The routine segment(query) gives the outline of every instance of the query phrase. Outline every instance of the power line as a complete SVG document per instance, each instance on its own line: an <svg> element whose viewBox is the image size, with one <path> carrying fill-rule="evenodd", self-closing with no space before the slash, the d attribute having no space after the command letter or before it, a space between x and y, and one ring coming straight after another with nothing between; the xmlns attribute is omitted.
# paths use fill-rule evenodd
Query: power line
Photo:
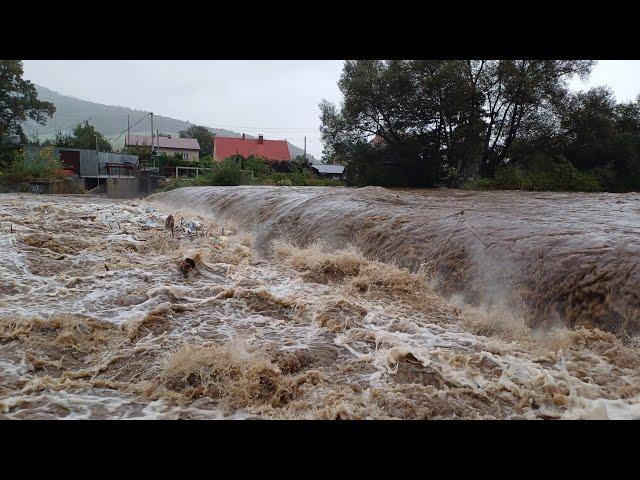
<svg viewBox="0 0 640 480"><path fill-rule="evenodd" d="M224 125L216 124L216 126L210 128L221 128L228 129L226 128L257 130L274 131L295 132L299 133L312 132L318 132L320 127L269 127L251 126L243 125L245 126L235 125Z"/></svg>
<svg viewBox="0 0 640 480"><path fill-rule="evenodd" d="M92 117L88 117L88 118L79 122L76 122L69 126L64 128L60 129L57 128L46 132L38 133L37 135L39 138L39 135L44 135L55 132L61 132L67 130L71 128L74 128L80 125L84 122L90 121Z"/></svg>
<svg viewBox="0 0 640 480"><path fill-rule="evenodd" d="M256 129L255 132L265 133L273 137L289 138L303 139L305 135L309 138L314 138L318 139L321 138L321 134L318 132L306 132L302 131L298 132L286 131L267 131L264 129ZM239 129L246 133L249 129Z"/></svg>
<svg viewBox="0 0 640 480"><path fill-rule="evenodd" d="M125 129L117 136L115 137L105 139L109 141L119 139L123 134L139 123L148 116L151 114L149 113L147 113L147 114L140 118L137 122L132 125L129 126Z"/></svg>

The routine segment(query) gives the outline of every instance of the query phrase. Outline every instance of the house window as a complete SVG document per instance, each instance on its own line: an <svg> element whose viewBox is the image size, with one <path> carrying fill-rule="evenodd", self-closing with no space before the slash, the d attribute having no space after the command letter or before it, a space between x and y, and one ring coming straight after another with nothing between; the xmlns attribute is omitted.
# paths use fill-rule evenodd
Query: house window
<svg viewBox="0 0 640 480"><path fill-rule="evenodd" d="M188 154L187 152L183 152L182 155L183 160L188 160Z"/></svg>

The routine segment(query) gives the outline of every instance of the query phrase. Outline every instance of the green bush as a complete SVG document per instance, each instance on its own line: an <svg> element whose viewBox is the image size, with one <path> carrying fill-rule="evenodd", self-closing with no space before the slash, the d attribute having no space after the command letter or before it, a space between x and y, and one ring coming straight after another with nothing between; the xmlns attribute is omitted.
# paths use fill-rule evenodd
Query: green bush
<svg viewBox="0 0 640 480"><path fill-rule="evenodd" d="M512 189L521 190L526 188L526 178L518 168L511 166L502 166L504 167L497 168L493 179L495 187L499 189Z"/></svg>
<svg viewBox="0 0 640 480"><path fill-rule="evenodd" d="M189 186L227 186L252 184L257 185L292 186L341 186L345 184L342 180L319 178L311 169L295 167L290 172L275 171L265 160L255 157L250 157L246 159L234 157L228 158L221 162L212 162L211 171L197 177L192 176L168 181L160 190L164 191Z"/></svg>
<svg viewBox="0 0 640 480"><path fill-rule="evenodd" d="M588 173L597 181L604 191L626 191L627 189L622 186L622 188L616 177L616 172L611 168L596 168L589 171Z"/></svg>
<svg viewBox="0 0 640 480"><path fill-rule="evenodd" d="M248 183L247 174L241 170L238 164L233 159L226 159L221 162L217 162L210 168L214 169L196 178L192 178L193 185L205 185L228 186L234 186Z"/></svg>
<svg viewBox="0 0 640 480"><path fill-rule="evenodd" d="M15 149L4 148L0 145L0 172L4 172L8 171L11 166L13 162L17 160L21 154L19 150Z"/></svg>
<svg viewBox="0 0 640 480"><path fill-rule="evenodd" d="M466 183L463 188L485 190L490 189L513 190L546 191L581 191L585 192L602 191L606 186L602 181L608 178L611 182L611 175L607 171L593 172L581 172L565 159L556 159L548 170L526 170L514 165L505 165L497 168L493 178L479 178Z"/></svg>
<svg viewBox="0 0 640 480"><path fill-rule="evenodd" d="M193 164L193 162L183 159L181 155L177 153L172 155L168 155L165 153L161 153L163 154L158 155L158 158L165 167L169 167L173 168L178 167L185 167L198 166Z"/></svg>
<svg viewBox="0 0 640 480"><path fill-rule="evenodd" d="M244 169L252 172L255 177L265 177L273 173L273 169L269 165L267 162L260 158L252 156L250 156L244 160Z"/></svg>
<svg viewBox="0 0 640 480"><path fill-rule="evenodd" d="M212 168L215 164L216 163L212 155L207 155L209 156L200 157L199 161L195 163L191 165L195 167L208 168Z"/></svg>
<svg viewBox="0 0 640 480"><path fill-rule="evenodd" d="M52 147L46 147L39 150L34 157L29 158L23 153L15 153L11 162L3 176L3 180L12 183L17 183L26 182L31 180L53 178L63 177L62 170L64 168L59 158L55 153Z"/></svg>
<svg viewBox="0 0 640 480"><path fill-rule="evenodd" d="M577 170L569 161L564 160L555 163L551 173L550 183L554 190L561 190L582 191L589 192L602 190L602 187L596 178L591 174Z"/></svg>

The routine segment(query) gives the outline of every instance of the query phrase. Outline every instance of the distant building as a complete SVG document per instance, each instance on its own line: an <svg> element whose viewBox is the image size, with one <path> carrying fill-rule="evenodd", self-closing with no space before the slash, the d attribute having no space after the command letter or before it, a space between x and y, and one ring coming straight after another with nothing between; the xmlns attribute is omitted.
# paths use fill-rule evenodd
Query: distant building
<svg viewBox="0 0 640 480"><path fill-rule="evenodd" d="M262 134L256 139L247 139L244 133L241 137L224 137L216 136L214 142L214 157L218 162L232 156L239 155L245 158L252 156L260 157L268 161L275 162L287 162L291 161L291 156L288 145L287 140L265 140Z"/></svg>
<svg viewBox="0 0 640 480"><path fill-rule="evenodd" d="M181 155L184 160L195 162L199 160L200 147L196 138L176 138L159 136L153 136L153 142L154 150L160 154L164 153L170 156L177 154ZM151 136L137 135L127 135L125 138L125 147L131 146L146 147L151 146L152 140Z"/></svg>
<svg viewBox="0 0 640 480"><path fill-rule="evenodd" d="M313 164L311 168L315 169L320 176L328 178L340 179L343 178L345 170L345 166L341 165L325 164Z"/></svg>

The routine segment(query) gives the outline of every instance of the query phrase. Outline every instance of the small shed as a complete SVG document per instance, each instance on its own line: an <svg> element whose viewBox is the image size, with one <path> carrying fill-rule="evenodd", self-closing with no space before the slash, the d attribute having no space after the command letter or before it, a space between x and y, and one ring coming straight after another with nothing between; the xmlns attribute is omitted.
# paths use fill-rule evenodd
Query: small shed
<svg viewBox="0 0 640 480"><path fill-rule="evenodd" d="M112 174L107 167L109 165L122 165L129 164L133 167L137 167L139 163L139 159L137 155L130 155L108 152L96 152L95 150L60 147L56 147L55 150L60 156L61 161L70 166L80 177L102 177L111 176ZM125 173L120 169L116 169L115 173L120 174Z"/></svg>
<svg viewBox="0 0 640 480"><path fill-rule="evenodd" d="M345 170L345 166L341 165L327 164L313 164L311 168L315 169L320 176L327 178L339 179L343 178Z"/></svg>

